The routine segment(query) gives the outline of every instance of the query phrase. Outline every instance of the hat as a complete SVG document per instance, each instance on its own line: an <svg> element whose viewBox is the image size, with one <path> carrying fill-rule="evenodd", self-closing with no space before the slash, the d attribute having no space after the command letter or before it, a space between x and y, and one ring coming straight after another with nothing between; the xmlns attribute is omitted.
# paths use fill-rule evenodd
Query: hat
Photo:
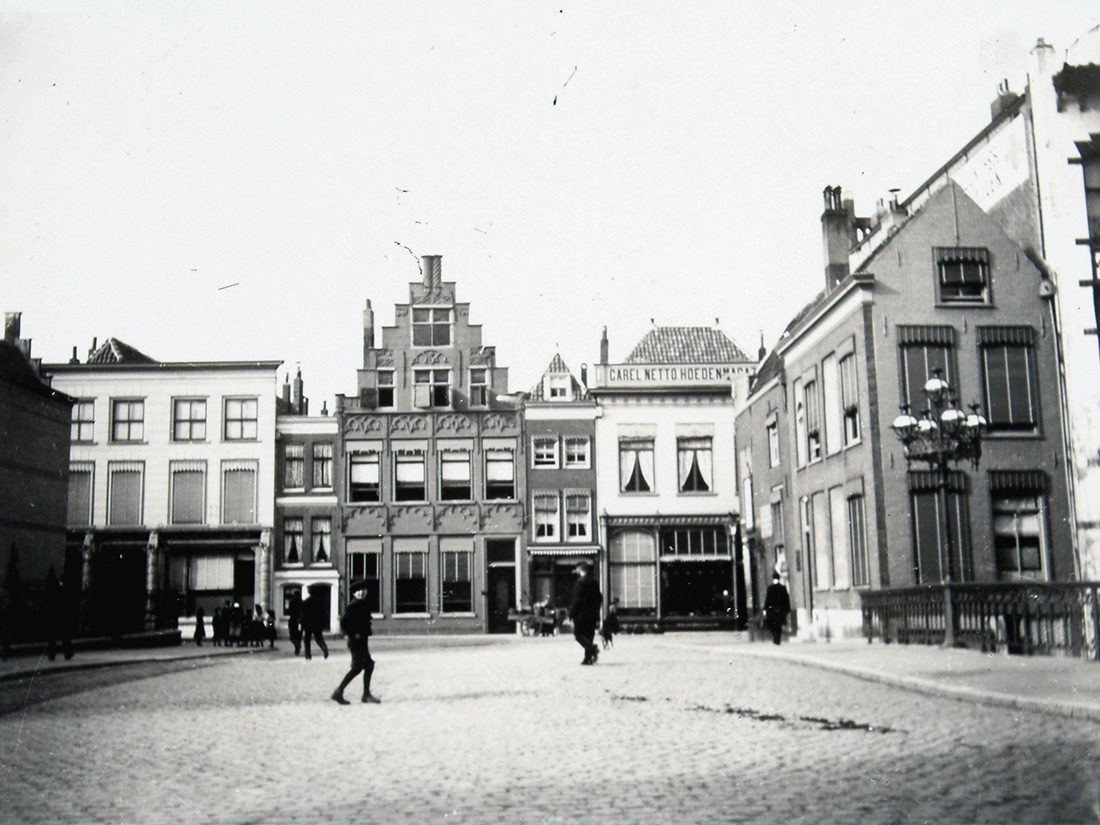
<svg viewBox="0 0 1100 825"><path fill-rule="evenodd" d="M349 592L353 593L368 590L368 582L364 579L357 579L350 582L349 587Z"/></svg>
<svg viewBox="0 0 1100 825"><path fill-rule="evenodd" d="M590 562L586 560L582 560L577 563L574 569L577 570L582 570L586 572L586 573L591 572L592 567Z"/></svg>
<svg viewBox="0 0 1100 825"><path fill-rule="evenodd" d="M778 572L774 572L772 575L772 579L775 581L779 581L781 580L781 576Z"/></svg>

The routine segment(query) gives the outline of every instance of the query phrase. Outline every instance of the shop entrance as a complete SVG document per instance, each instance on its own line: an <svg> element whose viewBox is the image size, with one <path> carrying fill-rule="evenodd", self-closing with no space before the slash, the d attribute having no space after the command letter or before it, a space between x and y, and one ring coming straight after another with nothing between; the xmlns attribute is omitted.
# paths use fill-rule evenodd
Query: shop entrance
<svg viewBox="0 0 1100 825"><path fill-rule="evenodd" d="M661 564L661 603L663 617L725 617L734 604L732 561L678 561Z"/></svg>
<svg viewBox="0 0 1100 825"><path fill-rule="evenodd" d="M487 616L489 633L515 633L516 627L515 622L508 619L508 614L516 605L516 591L515 544L514 540L487 540L486 544L487 574Z"/></svg>
<svg viewBox="0 0 1100 825"><path fill-rule="evenodd" d="M93 633L116 637L122 634L142 631L145 626L146 596L146 552L144 547L105 545L95 555L93 577L94 609L92 619Z"/></svg>

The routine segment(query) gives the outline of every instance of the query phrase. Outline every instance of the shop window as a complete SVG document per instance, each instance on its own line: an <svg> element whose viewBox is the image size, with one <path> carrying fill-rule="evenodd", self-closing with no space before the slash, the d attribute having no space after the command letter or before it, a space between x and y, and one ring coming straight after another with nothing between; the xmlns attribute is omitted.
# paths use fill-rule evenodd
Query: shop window
<svg viewBox="0 0 1100 825"><path fill-rule="evenodd" d="M622 612L652 612L656 607L656 544L651 532L628 530L612 534L609 549L610 596L619 600L619 607Z"/></svg>

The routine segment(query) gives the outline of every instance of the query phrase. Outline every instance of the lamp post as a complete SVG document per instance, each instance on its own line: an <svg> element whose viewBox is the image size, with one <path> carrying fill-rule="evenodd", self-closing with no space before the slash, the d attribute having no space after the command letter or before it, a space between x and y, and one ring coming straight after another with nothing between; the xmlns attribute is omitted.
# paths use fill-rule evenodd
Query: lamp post
<svg viewBox="0 0 1100 825"><path fill-rule="evenodd" d="M964 460L969 460L973 468L977 468L981 453L981 441L988 423L976 403L970 405L970 413L959 408L957 397L947 381L943 378L941 369L936 369L922 388L927 403L917 416L912 414L908 405L904 405L892 424L892 428L904 447L908 467L914 462L925 463L936 475L936 489L942 514L940 521L944 539L940 544L940 573L944 582L949 585L955 573L951 533L947 505L948 478L950 466Z"/></svg>

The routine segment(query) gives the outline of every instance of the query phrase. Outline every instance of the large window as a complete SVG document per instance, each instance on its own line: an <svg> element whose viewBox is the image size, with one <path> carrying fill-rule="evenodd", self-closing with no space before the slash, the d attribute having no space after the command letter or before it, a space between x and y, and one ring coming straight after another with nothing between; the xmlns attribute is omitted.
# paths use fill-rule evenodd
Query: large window
<svg viewBox="0 0 1100 825"><path fill-rule="evenodd" d="M625 493L647 493L652 491L654 486L654 440L650 438L619 438L620 490Z"/></svg>
<svg viewBox="0 0 1100 825"><path fill-rule="evenodd" d="M144 462L108 462L108 525L138 525L142 524L143 482Z"/></svg>
<svg viewBox="0 0 1100 825"><path fill-rule="evenodd" d="M413 345L418 347L437 346L449 346L451 338L450 332L451 316L451 308L413 308L412 312L413 334Z"/></svg>
<svg viewBox="0 0 1100 825"><path fill-rule="evenodd" d="M626 530L612 534L609 547L610 597L618 599L620 610L650 611L656 607L656 543L653 534L646 531Z"/></svg>
<svg viewBox="0 0 1100 825"><path fill-rule="evenodd" d="M843 441L845 446L855 443L861 438L861 425L855 355L850 354L840 359L839 366L841 405L843 417Z"/></svg>
<svg viewBox="0 0 1100 825"><path fill-rule="evenodd" d="M472 500L471 457L470 451L466 449L450 448L440 448L440 499L445 500Z"/></svg>
<svg viewBox="0 0 1100 825"><path fill-rule="evenodd" d="M769 467L773 468L779 465L780 459L780 445L777 421L773 421L766 426L766 430L768 445Z"/></svg>
<svg viewBox="0 0 1100 825"><path fill-rule="evenodd" d="M386 408L393 407L395 402L394 397L394 369L379 369L377 372L377 385L378 399L377 404L379 408Z"/></svg>
<svg viewBox="0 0 1100 825"><path fill-rule="evenodd" d="M564 467L569 468L587 469L590 465L590 439L586 436L566 436L564 440Z"/></svg>
<svg viewBox="0 0 1100 825"><path fill-rule="evenodd" d="M939 370L941 375L961 397L961 390L956 379L957 373L954 366L954 330L950 327L899 326L897 330L900 362L900 404L908 405L916 415L925 408L927 399L922 391L926 382Z"/></svg>
<svg viewBox="0 0 1100 825"><path fill-rule="evenodd" d="M206 439L207 404L205 399L174 399L173 404L173 441L202 441Z"/></svg>
<svg viewBox="0 0 1100 825"><path fill-rule="evenodd" d="M283 525L284 563L289 564L301 564L303 560L302 556L304 535L304 520L298 516L290 518L284 518Z"/></svg>
<svg viewBox="0 0 1100 825"><path fill-rule="evenodd" d="M112 442L141 442L144 437L144 400L112 400Z"/></svg>
<svg viewBox="0 0 1100 825"><path fill-rule="evenodd" d="M66 523L71 526L87 526L93 523L93 509L92 500L94 472L94 462L79 462L70 464L68 486L68 506Z"/></svg>
<svg viewBox="0 0 1100 825"><path fill-rule="evenodd" d="M331 518L326 517L322 518L313 518L311 524L312 558L312 564L331 564L332 560L331 554L332 550L331 540L332 526Z"/></svg>
<svg viewBox="0 0 1100 825"><path fill-rule="evenodd" d="M534 518L533 522L534 536L535 541L557 541L560 537L559 533L560 515L559 508L560 500L557 492L539 492L534 494L533 499Z"/></svg>
<svg viewBox="0 0 1100 825"><path fill-rule="evenodd" d="M284 450L284 489L304 489L304 444L286 444Z"/></svg>
<svg viewBox="0 0 1100 825"><path fill-rule="evenodd" d="M347 577L348 583L360 580L366 581L367 587L367 601L372 613L382 614L382 566L381 541L376 539L348 539L346 557Z"/></svg>
<svg viewBox="0 0 1100 825"><path fill-rule="evenodd" d="M808 461L812 463L822 457L822 435L820 421L820 408L818 384L816 380L805 381L803 392L803 397L805 417L806 441L806 452Z"/></svg>
<svg viewBox="0 0 1100 825"><path fill-rule="evenodd" d="M712 488L712 439L708 437L677 438L678 482L680 492L709 492Z"/></svg>
<svg viewBox="0 0 1100 825"><path fill-rule="evenodd" d="M978 327L978 341L981 353L984 406L990 431L1033 432L1039 423L1034 356L1034 331L1027 327Z"/></svg>
<svg viewBox="0 0 1100 825"><path fill-rule="evenodd" d="M950 556L942 527L944 518L942 497L937 487L936 473L925 471L911 471L909 481L912 512L915 579L917 583L940 583L950 574L953 581L971 581L971 553L965 476L960 472L950 473L948 485L946 518L950 535Z"/></svg>
<svg viewBox="0 0 1100 825"><path fill-rule="evenodd" d="M222 465L223 499L222 503L223 523L257 524L256 513L256 478L258 468L256 462L246 461L225 461Z"/></svg>
<svg viewBox="0 0 1100 825"><path fill-rule="evenodd" d="M589 540L591 536L591 494L587 491L566 491L565 495L566 515L566 537L568 541L580 542Z"/></svg>
<svg viewBox="0 0 1100 825"><path fill-rule="evenodd" d="M406 450L398 449L395 454L395 479L394 500L399 502L404 501L423 501L427 500L425 455L422 450Z"/></svg>
<svg viewBox="0 0 1100 825"><path fill-rule="evenodd" d="M202 461L174 461L170 463L171 487L171 523L176 524L201 524L205 522L206 482L206 463Z"/></svg>
<svg viewBox="0 0 1100 825"><path fill-rule="evenodd" d="M458 539L442 538L440 556L441 613L473 613L472 572L472 562L473 556L469 539Z"/></svg>
<svg viewBox="0 0 1100 825"><path fill-rule="evenodd" d="M348 498L350 502L381 502L381 475L380 468L381 458L379 452L365 452L363 453L350 453L349 458L349 479Z"/></svg>
<svg viewBox="0 0 1100 825"><path fill-rule="evenodd" d="M796 464L800 467L805 465L807 461L806 437L807 429L806 410L801 379L795 379L793 383L793 396L795 403L794 425L796 460Z"/></svg>
<svg viewBox="0 0 1100 825"><path fill-rule="evenodd" d="M313 445L312 465L313 475L313 487L332 488L333 448L331 443L318 443Z"/></svg>
<svg viewBox="0 0 1100 825"><path fill-rule="evenodd" d="M1045 571L1047 548L1045 476L1039 471L990 471L990 481L995 557L998 579L1007 580L1050 578Z"/></svg>
<svg viewBox="0 0 1100 825"><path fill-rule="evenodd" d="M821 385L824 426L824 444L826 452L830 454L838 452L842 446L842 414L840 394L840 383L838 363L835 354L830 353L822 360L822 370Z"/></svg>
<svg viewBox="0 0 1100 825"><path fill-rule="evenodd" d="M515 470L514 451L506 449L488 449L485 453L486 485L485 498L490 499L515 499Z"/></svg>
<svg viewBox="0 0 1100 825"><path fill-rule="evenodd" d="M433 408L448 407L450 403L450 369L416 369L414 373L414 405L419 408Z"/></svg>
<svg viewBox="0 0 1100 825"><path fill-rule="evenodd" d="M488 406L489 400L489 389L488 372L487 368L471 368L469 372L470 380L470 398L469 402L471 406Z"/></svg>
<svg viewBox="0 0 1100 825"><path fill-rule="evenodd" d="M255 440L258 436L258 401L254 398L231 398L225 400L225 432L224 436L226 440Z"/></svg>
<svg viewBox="0 0 1100 825"><path fill-rule="evenodd" d="M660 548L662 555L682 557L689 556L702 557L725 556L729 554L729 550L727 530L723 527L672 527L660 529Z"/></svg>
<svg viewBox="0 0 1100 825"><path fill-rule="evenodd" d="M831 488L828 492L829 518L832 552L832 586L841 589L848 588L851 583L851 554L848 505L844 489L840 486Z"/></svg>
<svg viewBox="0 0 1100 825"><path fill-rule="evenodd" d="M936 248L934 252L938 284L938 300L943 303L988 303L990 297L989 286L990 280L988 250L983 248L953 247L949 248Z"/></svg>
<svg viewBox="0 0 1100 825"><path fill-rule="evenodd" d="M849 497L847 501L848 517L849 544L851 548L852 564L852 584L857 587L869 585L869 561L868 557L863 495Z"/></svg>
<svg viewBox="0 0 1100 825"><path fill-rule="evenodd" d="M81 399L73 404L71 416L71 433L70 438L72 442L92 442L94 438L94 400Z"/></svg>
<svg viewBox="0 0 1100 825"><path fill-rule="evenodd" d="M406 542L395 540L394 564L395 568L395 600L394 609L396 614L409 613L426 613L428 609L427 566L428 553L423 550L399 550L395 548L406 546ZM412 541L408 544L422 544L422 542Z"/></svg>

